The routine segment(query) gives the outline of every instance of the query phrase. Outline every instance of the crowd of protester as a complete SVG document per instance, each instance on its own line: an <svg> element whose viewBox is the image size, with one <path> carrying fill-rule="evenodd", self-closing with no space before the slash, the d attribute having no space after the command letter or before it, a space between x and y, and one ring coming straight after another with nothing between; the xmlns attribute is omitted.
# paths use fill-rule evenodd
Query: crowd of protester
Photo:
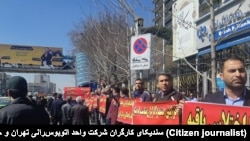
<svg viewBox="0 0 250 141"><path fill-rule="evenodd" d="M98 101L96 107L90 110L86 105L85 100L80 96L76 97L74 102L71 96L66 97L64 100L62 94L54 93L51 97L37 96L34 100L34 95L28 92L28 86L25 78L18 76L11 77L7 85L7 96L12 100L10 104L0 109L0 124L36 124L67 125L89 125L94 124L117 125L124 124L117 121L119 107L120 105L120 98L133 98L140 101L140 102L177 101L177 111L178 115L182 114L182 108L185 101L200 101L230 105L243 106L249 106L250 92L245 86L247 79L247 74L244 65L244 60L236 56L229 56L229 58L225 58L221 63L220 76L225 83L225 87L222 91L218 91L215 93L210 93L206 95L204 100L200 100L194 92L185 90L177 91L173 86L173 77L168 73L163 72L158 74L157 79L157 84L158 92L148 92L142 79L136 79L135 82L134 91L130 91L129 88L123 87L119 87L116 85L103 85L93 92L91 92L91 96L97 96L99 101L100 96L105 95L106 99L106 106L105 113L101 113L99 108Z"/></svg>

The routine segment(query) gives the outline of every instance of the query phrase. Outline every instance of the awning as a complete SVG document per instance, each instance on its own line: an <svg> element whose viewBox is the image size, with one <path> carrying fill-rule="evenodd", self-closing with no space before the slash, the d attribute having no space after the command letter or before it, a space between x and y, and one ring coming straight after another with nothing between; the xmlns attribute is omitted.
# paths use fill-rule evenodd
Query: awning
<svg viewBox="0 0 250 141"><path fill-rule="evenodd" d="M219 44L216 48L216 51L231 47L232 46L233 46L246 42L250 41L250 36L247 36L245 37L231 41ZM211 52L211 47L209 47L211 46L207 47L204 49L200 49L198 52L198 56L200 56Z"/></svg>

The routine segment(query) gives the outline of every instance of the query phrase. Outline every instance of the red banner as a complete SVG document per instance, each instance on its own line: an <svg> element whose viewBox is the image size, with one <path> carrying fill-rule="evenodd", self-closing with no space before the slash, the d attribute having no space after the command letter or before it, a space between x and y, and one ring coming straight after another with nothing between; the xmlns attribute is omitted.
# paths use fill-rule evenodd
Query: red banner
<svg viewBox="0 0 250 141"><path fill-rule="evenodd" d="M120 98L119 101L120 101L120 105L119 108L117 121L128 124L133 124L133 110L132 112L134 103L135 100L134 99L124 98Z"/></svg>
<svg viewBox="0 0 250 141"><path fill-rule="evenodd" d="M98 100L99 96L97 95L95 95L91 97L93 99L93 103L91 104L93 104L93 108L97 108L98 106Z"/></svg>
<svg viewBox="0 0 250 141"><path fill-rule="evenodd" d="M163 102L135 102L133 108L133 124L138 125L179 125L180 119L179 115L177 115L176 108L177 101L165 101Z"/></svg>
<svg viewBox="0 0 250 141"><path fill-rule="evenodd" d="M90 87L64 87L64 98L65 100L67 96L71 96L73 101L74 100L76 100L74 99L78 96L82 96L83 100L84 99L90 95L91 89Z"/></svg>
<svg viewBox="0 0 250 141"><path fill-rule="evenodd" d="M92 107L93 103L92 105L93 101L92 98L88 97L85 99L85 105L88 107L89 111L92 111L93 105Z"/></svg>
<svg viewBox="0 0 250 141"><path fill-rule="evenodd" d="M106 95L101 95L99 101L99 112L103 113L104 115L106 111Z"/></svg>
<svg viewBox="0 0 250 141"><path fill-rule="evenodd" d="M186 101L184 105L183 110L182 124L187 125L249 125L250 123L250 107L240 106L231 106L223 104L219 104L200 102L190 102Z"/></svg>

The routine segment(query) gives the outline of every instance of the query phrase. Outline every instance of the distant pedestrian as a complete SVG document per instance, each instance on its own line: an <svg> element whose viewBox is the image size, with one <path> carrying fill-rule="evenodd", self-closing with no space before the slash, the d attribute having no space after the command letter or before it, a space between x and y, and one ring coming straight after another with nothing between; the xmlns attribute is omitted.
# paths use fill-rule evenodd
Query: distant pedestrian
<svg viewBox="0 0 250 141"><path fill-rule="evenodd" d="M53 125L62 125L62 113L61 108L64 103L65 103L62 98L62 94L57 94L57 99L52 102L51 109L51 113Z"/></svg>
<svg viewBox="0 0 250 141"><path fill-rule="evenodd" d="M62 111L62 124L65 125L71 125L72 123L72 118L70 114L72 106L72 98L71 96L67 96L66 101L66 103L62 105L62 109L61 107Z"/></svg>
<svg viewBox="0 0 250 141"><path fill-rule="evenodd" d="M29 92L27 98L30 100L33 105L36 105L36 101L37 100L33 99L33 95L30 93Z"/></svg>
<svg viewBox="0 0 250 141"><path fill-rule="evenodd" d="M106 119L106 125L113 125L117 124L117 120L119 107L120 103L119 101L120 95L120 88L118 87L114 87L112 91L112 99L111 103L109 107L108 113Z"/></svg>
<svg viewBox="0 0 250 141"><path fill-rule="evenodd" d="M7 125L21 124L25 125L34 124L39 125L37 124L45 125L49 125L50 121L49 116L45 109L35 105L27 98L27 94L28 90L27 82L24 77L18 76L14 76L8 81L7 88L7 95L10 97L11 103L5 107L3 107L0 111L0 124L9 124Z"/></svg>
<svg viewBox="0 0 250 141"><path fill-rule="evenodd" d="M53 120L53 116L52 118L51 113L52 102L57 99L57 93L53 93L51 98L50 96L47 101L46 108L47 106L47 110L50 116L50 121L52 124Z"/></svg>
<svg viewBox="0 0 250 141"><path fill-rule="evenodd" d="M54 99L55 101L57 97L57 93L53 93L52 96L53 97L50 97L47 101L47 102L46 106L48 111L50 112L51 110L51 106Z"/></svg>
<svg viewBox="0 0 250 141"><path fill-rule="evenodd" d="M195 96L191 91L189 94L189 100L186 101L192 101L197 102L199 100L196 98L196 94Z"/></svg>
<svg viewBox="0 0 250 141"><path fill-rule="evenodd" d="M120 98L129 98L129 89L124 87L124 88L121 89L120 94Z"/></svg>

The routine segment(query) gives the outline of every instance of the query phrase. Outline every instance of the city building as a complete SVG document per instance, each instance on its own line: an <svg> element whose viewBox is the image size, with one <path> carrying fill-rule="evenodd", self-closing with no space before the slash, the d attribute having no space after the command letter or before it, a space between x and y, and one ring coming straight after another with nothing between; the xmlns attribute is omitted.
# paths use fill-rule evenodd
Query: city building
<svg viewBox="0 0 250 141"><path fill-rule="evenodd" d="M209 1L203 0L187 0L183 1L171 1L172 10L171 15L172 13L173 45L173 61L177 64L171 68L167 68L175 77L175 84L179 88L183 90L191 89L199 95L205 96L203 95L211 91L211 83L207 78L211 77L211 34L213 33L211 30L211 19ZM248 1L220 0L214 0L213 6L215 23L214 24L214 33L217 67L219 72L219 62L226 56L233 54L237 54L245 59L246 66L248 73L250 66L250 39L249 35L250 27L249 21L250 17L250 12L249 8L250 2ZM167 16L170 10L166 2L170 2L170 0L154 0L155 8L155 16L154 21L156 26L160 26L164 23L166 27L169 19ZM246 86L249 87L249 77ZM199 71L202 75L199 74L195 71ZM220 85L218 80L217 85ZM165 22L162 22L164 18Z"/></svg>
<svg viewBox="0 0 250 141"><path fill-rule="evenodd" d="M42 75L35 75L34 78L34 83L28 82L28 92L32 92L30 93L34 95L39 94L46 95L50 95L55 92L56 92L56 84L51 82L49 75L45 75L41 74ZM1 72L0 75L0 96L6 96L6 92L7 84L8 80L13 76L11 76L3 72Z"/></svg>
<svg viewBox="0 0 250 141"><path fill-rule="evenodd" d="M7 73L1 72L0 75L0 96L6 96L7 95L6 92L6 88L7 82L10 78L10 75L5 74Z"/></svg>
<svg viewBox="0 0 250 141"><path fill-rule="evenodd" d="M172 24L172 8L173 0L154 0L153 2L155 5L154 14L155 12L155 18L153 20L155 24L155 26L162 26L164 22L164 26L168 28L171 28Z"/></svg>
<svg viewBox="0 0 250 141"><path fill-rule="evenodd" d="M34 95L38 94L45 95L52 95L52 93L56 92L56 84L51 82L50 77L49 75L39 74L41 75L34 75L34 83L28 83L28 91L32 93Z"/></svg>
<svg viewBox="0 0 250 141"><path fill-rule="evenodd" d="M76 85L79 86L83 85L84 83L89 82L93 79L92 75L89 70L89 68L88 70L90 64L89 63L85 54L81 52L80 52L76 54L76 60L75 58L76 62L75 61L76 65Z"/></svg>

